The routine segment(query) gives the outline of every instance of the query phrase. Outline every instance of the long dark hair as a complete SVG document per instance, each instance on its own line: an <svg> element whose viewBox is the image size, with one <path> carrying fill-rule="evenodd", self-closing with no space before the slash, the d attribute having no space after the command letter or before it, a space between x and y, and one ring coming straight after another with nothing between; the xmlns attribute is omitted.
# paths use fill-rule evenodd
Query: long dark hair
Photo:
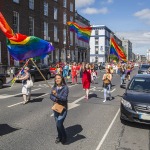
<svg viewBox="0 0 150 150"><path fill-rule="evenodd" d="M56 87L57 86L56 81L56 76L57 76L61 77L62 81L61 82L62 87L63 85L67 85L66 84L64 77L60 74L56 74L54 80L55 81L54 86Z"/></svg>

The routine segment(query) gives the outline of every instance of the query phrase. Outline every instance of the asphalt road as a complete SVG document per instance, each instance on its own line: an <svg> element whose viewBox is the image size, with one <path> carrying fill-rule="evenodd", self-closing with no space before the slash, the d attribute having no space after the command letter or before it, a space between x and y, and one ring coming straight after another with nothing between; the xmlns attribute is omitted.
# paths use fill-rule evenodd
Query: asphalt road
<svg viewBox="0 0 150 150"><path fill-rule="evenodd" d="M114 98L112 101L108 101L105 103L103 103L103 94L102 83L101 79L104 72L100 72L97 80L98 84L91 84L91 91L90 98L88 101L84 99L84 90L82 90L81 84L74 85L68 84L70 90L69 97L69 109L67 117L65 121L65 125L68 136L68 141L65 145L59 144L55 144L55 139L57 135L53 114L51 109L52 103L49 97L50 90L44 82L45 81L39 81L34 84L34 88L32 90L32 97L31 102L25 105L22 104L21 85L20 83L15 84L15 86L11 88L6 87L0 90L0 150L69 150L150 150L150 127L146 125L143 125L131 123L126 123L122 124L120 121L119 110L121 97L123 94L125 89L120 89L120 78L118 75L114 75L112 82L113 86L111 90ZM53 79L51 79L48 83L53 84ZM136 74L136 69L132 74Z"/></svg>

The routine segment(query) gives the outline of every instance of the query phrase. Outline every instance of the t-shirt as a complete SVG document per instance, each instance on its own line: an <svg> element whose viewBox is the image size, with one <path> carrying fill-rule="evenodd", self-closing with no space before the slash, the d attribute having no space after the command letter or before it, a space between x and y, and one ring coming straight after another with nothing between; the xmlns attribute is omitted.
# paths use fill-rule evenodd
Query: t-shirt
<svg viewBox="0 0 150 150"><path fill-rule="evenodd" d="M72 75L75 76L77 75L77 70L78 70L77 66L72 66Z"/></svg>

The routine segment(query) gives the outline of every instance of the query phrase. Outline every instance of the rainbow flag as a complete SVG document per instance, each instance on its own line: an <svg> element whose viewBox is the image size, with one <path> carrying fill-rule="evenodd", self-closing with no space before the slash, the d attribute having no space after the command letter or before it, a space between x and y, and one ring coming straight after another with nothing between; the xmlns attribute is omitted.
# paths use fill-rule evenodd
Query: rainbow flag
<svg viewBox="0 0 150 150"><path fill-rule="evenodd" d="M77 33L77 37L78 39L83 41L89 43L90 38L92 29L92 27L82 27L77 24L78 23L72 22L67 22L68 26L69 24L70 30L71 31Z"/></svg>
<svg viewBox="0 0 150 150"><path fill-rule="evenodd" d="M125 61L126 63L127 59L125 53L123 51L118 45L114 39L115 38L111 38L110 41L110 54L115 55L121 60Z"/></svg>
<svg viewBox="0 0 150 150"><path fill-rule="evenodd" d="M28 36L18 33L15 34L6 21L1 12L0 13L0 28L7 38L7 45L10 55L16 60L25 60L29 58L35 58L33 57L43 56L54 50L54 47L48 42L37 37L33 36Z"/></svg>

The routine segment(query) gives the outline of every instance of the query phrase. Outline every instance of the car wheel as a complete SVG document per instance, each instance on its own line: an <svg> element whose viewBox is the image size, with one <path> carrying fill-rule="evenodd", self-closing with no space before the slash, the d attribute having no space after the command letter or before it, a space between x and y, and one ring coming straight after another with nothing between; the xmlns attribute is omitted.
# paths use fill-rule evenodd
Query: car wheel
<svg viewBox="0 0 150 150"><path fill-rule="evenodd" d="M51 77L51 74L48 73L47 75L47 79L48 81Z"/></svg>
<svg viewBox="0 0 150 150"><path fill-rule="evenodd" d="M33 76L31 76L32 82L35 82L35 77Z"/></svg>
<svg viewBox="0 0 150 150"><path fill-rule="evenodd" d="M0 90L3 86L3 83L0 79Z"/></svg>

